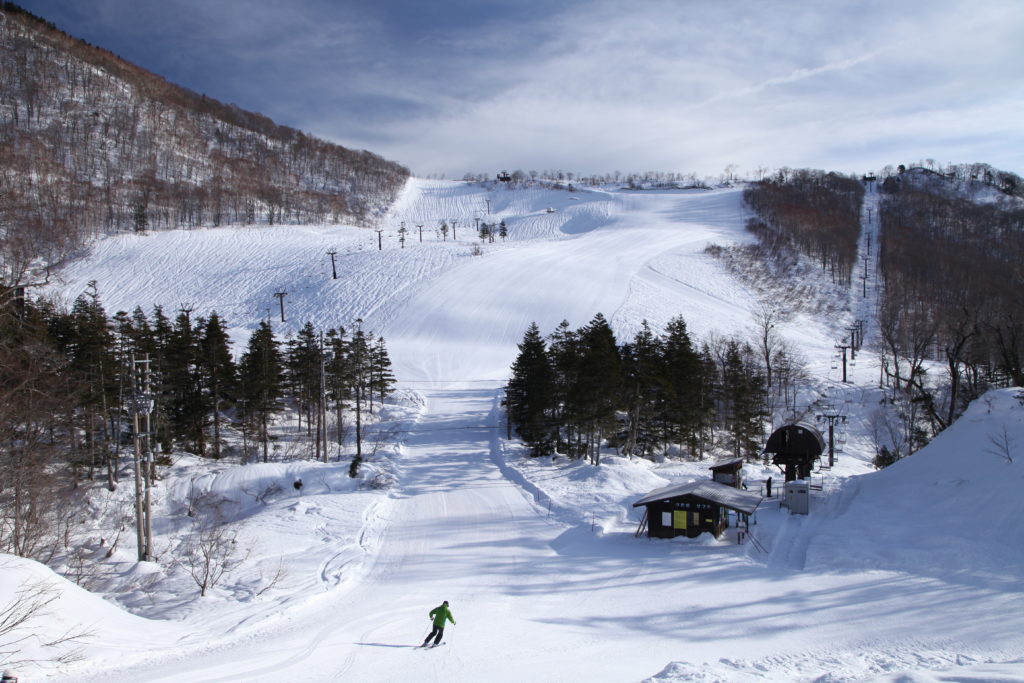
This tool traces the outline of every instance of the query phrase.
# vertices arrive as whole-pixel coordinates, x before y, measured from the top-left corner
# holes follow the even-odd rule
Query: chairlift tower
[[[284,290],[274,293],[274,296],[279,299],[280,313],[281,322],[284,323],[286,322],[285,316],[284,303],[284,298],[287,294]]]
[[[836,422],[846,423],[846,415],[834,410],[816,414],[816,419],[820,422],[828,421],[829,426],[828,435],[829,469],[834,466],[835,458],[835,438],[834,429]]]
[[[847,370],[847,349],[852,347],[848,344],[836,344],[834,347],[841,350],[842,376],[842,383],[848,383]]]
[[[326,253],[331,256],[332,270],[332,279],[337,279],[336,264],[336,260],[335,258],[337,253],[338,253],[336,249],[332,249]]]

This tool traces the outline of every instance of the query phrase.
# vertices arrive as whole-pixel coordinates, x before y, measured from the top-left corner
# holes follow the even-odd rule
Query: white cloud
[[[429,4],[418,0],[297,0],[285,3],[268,0],[171,0],[156,4],[119,0],[98,0],[90,13],[69,0],[51,0],[85,26],[106,27],[110,48],[132,60],[133,51],[146,59],[143,65],[192,88],[353,147],[365,148],[406,164],[419,173],[481,171],[510,167],[598,172],[617,170],[673,170],[715,174],[732,162],[744,168],[786,165],[858,170],[925,156],[951,161],[981,161],[1024,172],[1024,75],[1024,10],[1018,1],[838,0],[813,5],[795,0],[646,0],[640,4],[610,0],[519,1],[451,0]],[[37,2],[44,17],[47,0],[25,0],[29,10]]]

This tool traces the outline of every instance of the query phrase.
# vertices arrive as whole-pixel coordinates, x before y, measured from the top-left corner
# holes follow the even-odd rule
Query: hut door
[[[673,529],[686,530],[687,528],[687,522],[688,512],[685,510],[673,510]]]

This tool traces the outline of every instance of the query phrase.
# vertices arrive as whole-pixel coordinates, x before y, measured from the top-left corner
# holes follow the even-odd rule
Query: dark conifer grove
[[[507,385],[505,402],[510,425],[535,456],[559,453],[572,457],[584,457],[599,465],[601,448],[614,448],[617,452],[650,457],[672,452],[699,459],[714,450],[727,451],[750,460],[758,459],[769,418],[769,398],[785,405],[792,390],[793,374],[781,372],[770,385],[760,356],[749,343],[737,338],[714,338],[698,344],[691,338],[683,318],[677,317],[657,336],[645,322],[630,342],[618,343],[603,315],[597,314],[586,326],[573,331],[565,320],[545,339],[535,323],[525,333]],[[774,357],[779,366],[789,368],[798,363],[780,348]]]
[[[0,551],[46,560],[63,516],[76,508],[66,504],[79,482],[99,479],[112,490],[118,486],[133,453],[134,415],[138,402],[149,402],[157,475],[175,449],[214,459],[230,457],[234,463],[275,459],[273,421],[286,411],[298,415],[307,438],[301,453],[286,456],[337,460],[349,435],[345,423],[373,413],[393,391],[394,380],[384,339],[360,330],[348,336],[343,328],[319,330],[309,322],[287,342],[278,341],[269,322],[261,321],[238,360],[232,355],[226,322],[215,312],[199,316],[183,310],[172,322],[158,306],[148,316],[141,308],[108,316],[94,284],[66,312],[42,300],[0,307]],[[138,391],[141,370],[146,367],[150,391],[144,398]]]

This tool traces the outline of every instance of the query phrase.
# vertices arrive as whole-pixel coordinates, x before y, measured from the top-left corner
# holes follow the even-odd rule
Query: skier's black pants
[[[440,626],[434,625],[432,630],[425,640],[424,642],[424,646],[429,643],[430,639],[436,635],[434,642],[435,645],[441,642],[444,631],[444,627]]]

